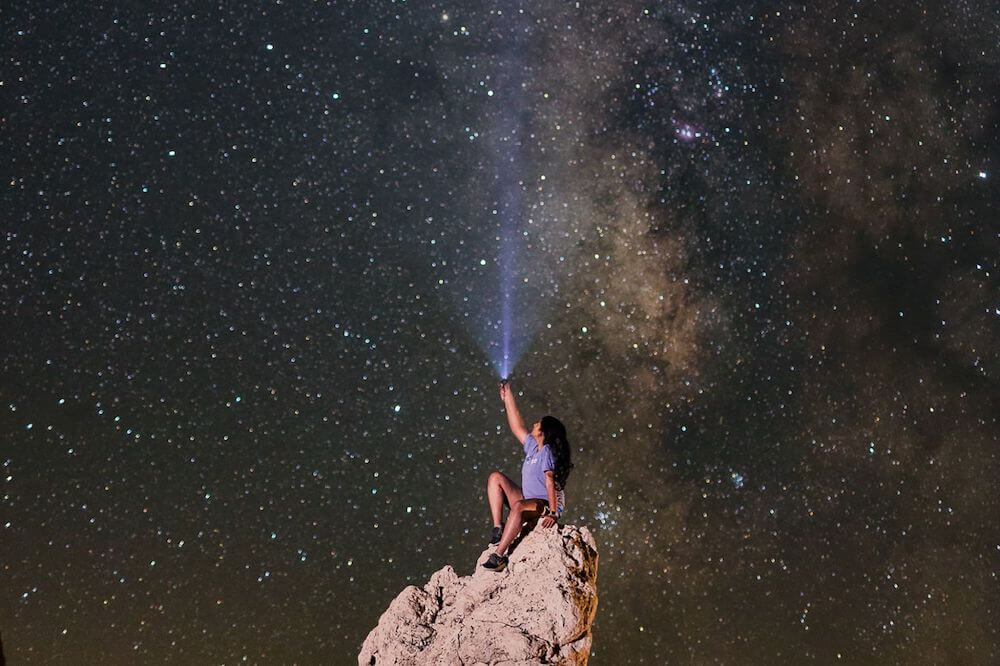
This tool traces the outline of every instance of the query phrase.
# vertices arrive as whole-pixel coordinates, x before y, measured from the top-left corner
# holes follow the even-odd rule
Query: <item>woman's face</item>
[[[532,426],[531,433],[534,439],[540,444],[543,442],[543,436],[541,428],[541,421],[536,421]]]

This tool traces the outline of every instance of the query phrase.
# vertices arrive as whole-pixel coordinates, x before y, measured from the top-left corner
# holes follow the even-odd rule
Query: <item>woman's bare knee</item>
[[[504,476],[501,472],[497,470],[493,470],[488,477],[488,484],[493,485],[501,485],[504,478]]]

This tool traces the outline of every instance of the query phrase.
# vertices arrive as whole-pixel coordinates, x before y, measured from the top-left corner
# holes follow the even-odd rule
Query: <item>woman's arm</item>
[[[552,514],[542,518],[542,527],[551,527],[556,521],[555,517],[558,513],[558,506],[557,493],[555,484],[553,471],[548,470],[544,473],[548,499],[548,507]]]
[[[508,383],[502,383],[500,387],[500,396],[504,404],[509,427],[519,443],[523,444],[525,438],[528,432],[517,408],[513,394],[513,391]]]

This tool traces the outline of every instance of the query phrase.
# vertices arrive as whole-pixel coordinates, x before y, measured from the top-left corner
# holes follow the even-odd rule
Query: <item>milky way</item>
[[[999,18],[989,3],[830,2],[808,7],[721,3],[340,3],[253,8],[175,4],[166,10],[22,2],[2,22],[0,152],[7,157],[0,287],[4,350],[0,401],[0,632],[11,663],[349,663],[391,598],[447,563],[468,574],[490,535],[484,480],[494,467],[516,476],[519,449],[507,432],[483,338],[498,310],[498,177],[516,196],[523,355],[513,377],[525,418],[554,414],[566,423],[574,449],[566,520],[592,529],[601,555],[593,663],[990,663],[1000,658],[996,603],[1000,558],[998,198]],[[500,137],[517,135],[517,173],[504,172]],[[505,71],[518,85],[494,84]]]

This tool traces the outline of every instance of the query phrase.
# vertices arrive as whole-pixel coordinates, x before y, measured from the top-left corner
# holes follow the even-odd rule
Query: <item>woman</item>
[[[504,404],[509,426],[513,434],[523,446],[525,456],[522,466],[521,487],[501,472],[494,470],[489,476],[487,489],[493,527],[490,544],[497,544],[496,550],[482,566],[498,572],[508,563],[507,551],[520,529],[523,521],[542,515],[541,525],[546,528],[553,526],[564,510],[564,486],[572,466],[570,448],[565,428],[559,420],[548,415],[533,424],[529,433],[517,409],[512,389],[507,381],[500,384],[500,396]],[[506,526],[502,526],[502,510],[505,503],[510,507]]]

